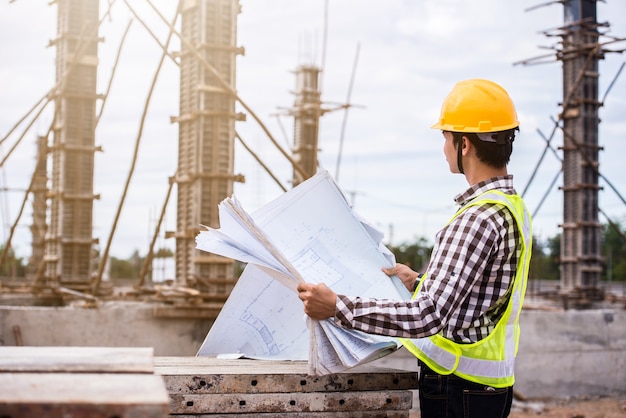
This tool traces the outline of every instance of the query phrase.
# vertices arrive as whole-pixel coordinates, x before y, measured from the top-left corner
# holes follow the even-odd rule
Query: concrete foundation
[[[51,346],[90,346],[113,347],[153,347],[155,356],[191,356],[195,355],[212,324],[211,320],[176,318],[156,318],[153,313],[155,308],[152,304],[129,302],[108,302],[97,308],[53,307],[28,307],[0,306],[0,345]]]
[[[626,394],[626,312],[622,309],[578,310],[556,312],[528,311],[521,313],[521,340],[516,365],[517,390],[526,396],[534,398],[551,397],[562,397],[586,395],[603,395]]]
[[[528,398],[565,398],[574,396],[626,394],[626,313],[623,309],[551,311],[529,310],[521,312],[521,339],[517,361],[516,391]],[[65,307],[28,307],[0,306],[0,345],[67,346],[153,347],[156,356],[194,356],[211,326],[211,320],[158,318],[153,315],[154,308],[151,304],[120,302],[110,302],[96,309]],[[396,353],[376,361],[374,365],[409,370],[418,370],[415,358],[402,348]]]

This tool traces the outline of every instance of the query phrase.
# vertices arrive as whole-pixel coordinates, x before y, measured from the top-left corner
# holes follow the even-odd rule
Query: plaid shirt
[[[510,210],[500,204],[486,203],[470,207],[454,219],[436,235],[436,241],[427,270],[427,276],[417,296],[412,300],[401,301],[354,297],[338,295],[334,320],[336,324],[347,328],[360,330],[366,333],[409,338],[421,338],[440,333],[444,337],[460,343],[469,343],[479,341],[490,333],[506,308],[521,251],[519,232]],[[507,194],[515,194],[512,175],[507,175],[480,182],[455,198],[455,202],[462,207],[481,193],[495,189]]]

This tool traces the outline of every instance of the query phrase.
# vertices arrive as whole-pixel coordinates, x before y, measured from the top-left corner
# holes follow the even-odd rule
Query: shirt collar
[[[513,175],[507,175],[494,177],[480,182],[472,186],[464,192],[456,196],[454,200],[457,205],[462,206],[472,199],[486,191],[496,189],[508,194],[515,194],[516,192],[513,186]]]

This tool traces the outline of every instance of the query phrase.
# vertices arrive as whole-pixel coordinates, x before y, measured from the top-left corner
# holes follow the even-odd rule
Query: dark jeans
[[[503,418],[509,416],[513,397],[513,387],[503,388],[494,388],[471,382],[454,375],[440,375],[430,369],[424,363],[419,362],[420,367],[419,380],[419,394],[421,418]]]

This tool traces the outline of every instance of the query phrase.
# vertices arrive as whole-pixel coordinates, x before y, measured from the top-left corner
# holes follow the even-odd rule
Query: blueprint
[[[264,270],[253,264],[249,264],[245,269],[215,322],[206,337],[197,355],[243,356],[248,358],[282,360],[308,360],[309,334],[301,302],[293,291],[272,277]]]
[[[320,172],[250,215],[241,206],[235,197],[225,199],[219,206],[220,228],[203,231],[196,237],[197,249],[244,261],[247,266],[199,350],[198,355],[222,355],[295,360],[308,359],[311,374],[332,373],[387,354],[400,346],[394,338],[369,335],[336,327],[331,321],[312,321],[305,317],[295,289],[299,282],[324,283],[339,294],[387,299],[407,299],[411,296],[397,277],[390,278],[381,271],[381,267],[395,265],[394,257],[382,243],[382,234],[352,211],[341,191],[326,171]]]

